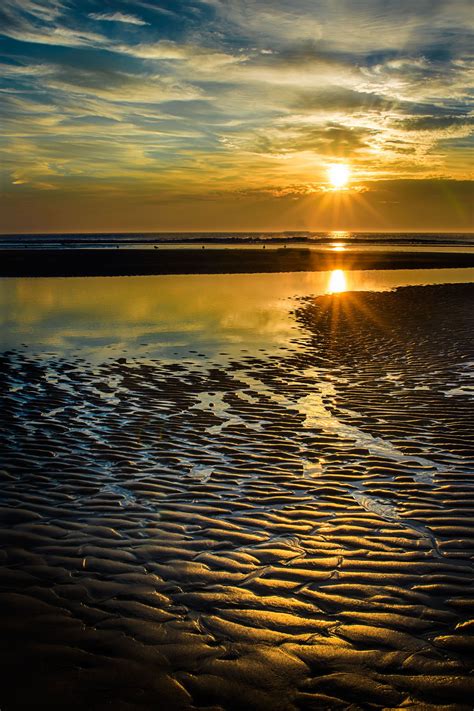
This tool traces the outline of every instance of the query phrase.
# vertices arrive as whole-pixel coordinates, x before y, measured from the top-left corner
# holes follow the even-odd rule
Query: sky
[[[0,9],[0,232],[251,230],[473,230],[474,10],[470,0],[265,0],[3,0]],[[349,166],[351,180],[342,190],[334,190],[327,173],[335,163]]]

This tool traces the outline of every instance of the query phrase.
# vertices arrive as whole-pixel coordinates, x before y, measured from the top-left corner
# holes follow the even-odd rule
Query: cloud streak
[[[101,21],[114,22],[118,22],[126,24],[136,25],[141,26],[145,26],[151,24],[144,21],[135,15],[119,12],[107,13],[104,12],[100,13],[89,13],[88,17],[94,20]]]

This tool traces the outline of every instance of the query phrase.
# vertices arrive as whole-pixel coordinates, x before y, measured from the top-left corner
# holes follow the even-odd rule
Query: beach
[[[7,328],[0,366],[2,400],[0,546],[1,677],[5,709],[29,708],[40,702],[57,709],[396,709],[471,709],[472,699],[474,503],[472,429],[473,287],[470,269],[399,271],[396,258],[390,273],[360,272],[359,282],[337,264],[327,275],[218,275],[214,293],[206,276],[90,279],[5,279],[3,298],[16,325]],[[187,305],[194,293],[197,304],[164,318],[181,295]],[[147,315],[142,294],[165,294]],[[127,316],[118,295],[119,286],[136,306]],[[250,313],[259,314],[259,322],[244,330]],[[69,303],[62,295],[78,289]],[[90,292],[88,303],[76,294]],[[113,296],[107,304],[105,283]]]
[[[4,0],[0,7],[0,566],[0,711],[474,711],[474,348],[473,7],[469,0],[415,2],[294,0],[134,0]]]

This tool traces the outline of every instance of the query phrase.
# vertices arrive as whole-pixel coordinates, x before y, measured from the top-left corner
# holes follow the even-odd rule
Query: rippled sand
[[[407,287],[391,293],[342,294],[302,300],[294,316],[302,329],[283,357],[262,353],[219,361],[197,356],[175,363],[122,358],[95,366],[73,356],[56,360],[11,350],[0,357],[2,401],[0,545],[1,709],[253,709],[473,709],[474,507],[472,425],[473,285]]]

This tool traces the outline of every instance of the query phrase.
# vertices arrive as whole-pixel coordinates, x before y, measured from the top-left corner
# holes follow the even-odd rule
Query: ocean
[[[451,246],[474,247],[474,233],[452,233],[432,232],[428,233],[396,232],[352,232],[346,231],[316,232],[302,231],[262,232],[146,232],[124,233],[117,232],[101,233],[9,234],[0,235],[0,248],[32,247],[37,248],[79,248],[83,247],[92,248],[116,248],[153,247],[157,245],[182,245],[249,246],[274,245],[331,247],[335,244],[343,246],[396,246]]]

